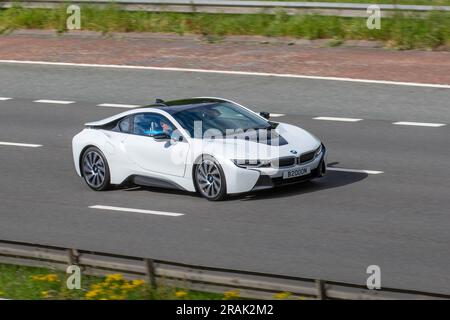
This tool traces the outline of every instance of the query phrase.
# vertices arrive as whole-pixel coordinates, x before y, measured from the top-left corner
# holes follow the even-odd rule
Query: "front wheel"
[[[200,194],[208,200],[213,201],[217,201],[225,199],[226,195],[226,184],[225,175],[219,163],[213,158],[209,156],[203,156],[200,163],[196,165],[195,172],[195,182],[198,190]]]
[[[318,168],[318,177],[324,177],[327,173],[327,169],[326,165],[325,160],[322,160],[319,165]]]
[[[102,152],[98,148],[94,147],[90,147],[83,154],[81,163],[82,167],[83,177],[86,183],[90,188],[94,190],[99,191],[107,190],[110,186],[110,174],[108,164]]]

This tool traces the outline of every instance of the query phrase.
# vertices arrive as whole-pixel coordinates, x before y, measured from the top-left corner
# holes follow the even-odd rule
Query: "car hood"
[[[199,148],[198,154],[209,154],[227,159],[255,159],[266,160],[289,156],[298,156],[305,152],[309,152],[318,148],[321,142],[315,136],[303,129],[289,124],[280,123],[275,130],[281,137],[279,144],[264,141],[260,142],[253,140],[246,140],[241,136],[236,138],[214,139],[194,139],[194,147]]]

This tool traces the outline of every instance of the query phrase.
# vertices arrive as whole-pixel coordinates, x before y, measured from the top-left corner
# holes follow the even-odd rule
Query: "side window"
[[[155,113],[144,113],[140,114],[135,114],[133,121],[133,133],[138,135],[142,135],[149,136],[166,133],[165,134],[171,135],[175,128],[169,120],[163,116]]]
[[[127,133],[131,132],[130,131],[130,117],[127,117],[123,119],[119,122],[119,128],[120,132]]]

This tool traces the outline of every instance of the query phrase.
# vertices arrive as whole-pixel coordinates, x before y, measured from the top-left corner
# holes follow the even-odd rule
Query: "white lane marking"
[[[139,105],[135,105],[121,104],[105,103],[104,103],[96,105],[99,107],[103,107],[120,108],[135,108],[140,107]]]
[[[318,80],[326,80],[335,81],[354,82],[376,84],[382,84],[420,87],[441,88],[450,89],[450,84],[437,84],[408,82],[403,82],[379,80],[375,80],[352,78],[337,77],[315,76],[292,74],[279,74],[275,73],[253,72],[240,71],[218,70],[210,69],[212,70],[185,68],[163,67],[137,66],[127,65],[92,64],[84,63],[51,62],[45,61],[31,61],[9,60],[0,60],[0,63],[27,64],[43,65],[66,66],[86,67],[107,68],[129,69],[142,70],[168,71],[185,72],[209,73],[220,74],[241,75],[288,78],[296,78]]]
[[[441,127],[446,125],[447,124],[437,123],[431,123],[413,122],[395,122],[394,125],[398,125],[413,126],[433,127]]]
[[[281,117],[285,116],[285,114],[270,113],[270,117]]]
[[[1,142],[0,140],[0,147],[1,145],[6,146],[11,146],[28,147],[33,148],[42,147],[42,145],[38,144],[31,144],[21,143],[5,142]]]
[[[353,169],[339,168],[331,167],[327,167],[327,170],[331,171],[348,172],[359,173],[363,173],[375,175],[384,173],[383,171],[367,170]]]
[[[126,212],[139,213],[157,215],[172,216],[176,217],[185,215],[181,213],[167,212],[161,211],[147,210],[128,208],[119,207],[107,206],[99,205],[95,205],[93,206],[89,206],[89,208],[96,209],[104,210],[119,211]]]
[[[0,101],[12,100],[11,99],[13,98],[5,97],[0,97]]]
[[[73,101],[56,100],[49,100],[41,99],[43,100],[38,100],[32,101],[36,103],[40,103],[57,104],[71,104],[75,102]]]
[[[318,120],[333,121],[350,122],[357,122],[362,120],[363,119],[352,118],[334,117],[315,117],[314,120]]]

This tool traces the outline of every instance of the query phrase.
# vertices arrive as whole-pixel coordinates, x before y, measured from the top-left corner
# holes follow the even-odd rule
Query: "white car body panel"
[[[77,174],[81,177],[80,160],[85,149],[90,146],[94,146],[101,150],[107,160],[112,184],[120,184],[126,181],[130,176],[141,176],[169,181],[187,191],[196,191],[193,180],[193,169],[196,160],[203,155],[209,155],[215,158],[220,164],[225,175],[227,191],[230,194],[252,191],[261,175],[267,175],[273,177],[281,177],[284,171],[299,168],[308,167],[312,170],[318,167],[322,159],[326,162],[326,153],[305,164],[297,165],[286,168],[242,168],[236,165],[232,160],[258,159],[263,161],[285,157],[292,157],[295,149],[296,156],[319,149],[321,141],[303,129],[286,123],[279,123],[276,130],[289,144],[278,146],[236,139],[202,139],[192,138],[169,113],[157,108],[149,107],[129,110],[99,121],[86,123],[87,127],[74,137],[72,142],[73,158]],[[129,115],[145,112],[150,112],[162,114],[172,122],[183,137],[183,141],[157,140],[151,137],[118,132],[96,128],[91,128],[105,125]]]
[[[146,136],[128,135],[121,145],[126,157],[138,167],[143,170],[170,176],[184,177],[185,174],[186,162],[189,150],[189,142],[180,142],[173,144],[169,141],[157,141]],[[177,158],[172,161],[167,161],[175,157]]]

